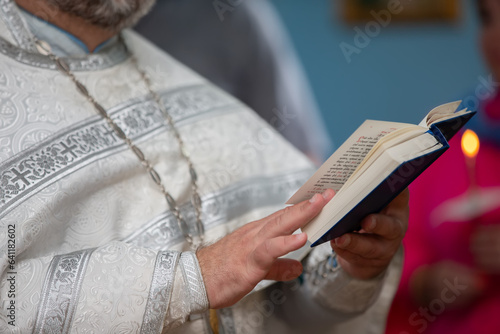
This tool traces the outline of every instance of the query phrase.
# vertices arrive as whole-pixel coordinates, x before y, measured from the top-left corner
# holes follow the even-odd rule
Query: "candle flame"
[[[475,132],[471,130],[466,130],[463,135],[461,144],[462,150],[465,156],[469,158],[473,158],[477,156],[479,150],[480,144],[479,138]]]

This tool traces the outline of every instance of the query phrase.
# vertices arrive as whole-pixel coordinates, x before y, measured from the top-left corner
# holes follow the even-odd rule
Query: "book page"
[[[430,125],[438,120],[443,119],[451,118],[456,116],[456,112],[462,101],[457,101],[455,102],[447,103],[439,106],[431,110],[426,116],[420,123],[419,125],[425,127],[430,127]],[[459,112],[465,112],[463,110]]]
[[[469,112],[467,109],[465,109],[456,112],[452,114],[440,114],[442,115],[437,114],[432,116],[428,121],[428,125],[430,128],[430,125],[443,121],[463,115]]]
[[[338,192],[370,151],[377,143],[379,139],[397,130],[408,126],[408,124],[401,123],[366,120],[318,170],[290,199],[286,204],[295,204],[311,198],[314,194],[323,192],[327,189],[333,189]]]
[[[365,172],[378,157],[386,150],[394,146],[398,145],[421,135],[427,131],[426,129],[419,126],[411,125],[407,125],[407,127],[401,128],[387,135],[380,139],[365,158],[363,163],[361,163],[351,176],[348,181],[344,184],[344,188],[349,186],[353,182],[354,182],[359,175]],[[430,137],[434,138],[433,136]]]

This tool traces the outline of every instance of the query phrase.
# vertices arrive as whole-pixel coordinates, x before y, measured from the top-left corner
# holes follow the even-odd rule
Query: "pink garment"
[[[388,319],[387,334],[411,334],[415,333],[438,334],[468,334],[472,333],[495,334],[500,333],[500,276],[486,276],[487,290],[471,307],[465,310],[450,310],[441,308],[445,303],[438,301],[428,307],[428,314],[418,308],[410,298],[408,285],[411,274],[420,266],[445,260],[450,260],[474,267],[469,247],[470,237],[477,225],[500,224],[500,195],[495,199],[496,205],[476,219],[463,221],[464,215],[457,215],[461,207],[461,200],[466,200],[470,182],[460,144],[461,134],[457,134],[451,142],[451,148],[433,165],[410,186],[410,222],[409,229],[404,241],[405,249],[405,261],[402,279]],[[500,192],[500,149],[492,143],[482,142],[480,151],[477,158],[477,180],[481,193],[493,193],[494,187]],[[500,104],[497,109],[489,109],[489,115],[500,117]],[[448,203],[453,209],[443,210],[444,203]],[[500,103],[498,98],[491,103]],[[443,209],[438,215],[439,208]]]
[[[486,104],[485,109],[486,115],[491,119],[496,121],[500,121],[500,93],[497,93],[495,97],[490,101]]]

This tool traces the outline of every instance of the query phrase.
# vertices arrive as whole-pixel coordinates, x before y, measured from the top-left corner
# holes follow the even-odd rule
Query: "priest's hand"
[[[362,231],[355,233],[349,233],[331,241],[332,248],[338,255],[339,263],[346,272],[352,276],[359,279],[370,279],[375,277],[382,273],[389,265],[393,257],[400,246],[408,226],[409,208],[409,191],[405,190],[379,214],[373,214],[366,217],[361,223]]]
[[[197,254],[211,308],[216,309],[231,306],[241,299],[248,293],[261,281],[265,279],[281,281],[288,281],[297,278],[303,271],[302,265],[298,260],[278,258],[298,249],[305,245],[307,238],[306,234],[291,235],[294,231],[304,226],[318,214],[327,202],[333,198],[334,190],[328,190],[322,195],[317,194],[309,201],[305,201],[277,212],[263,219],[252,222],[242,227],[213,244],[199,250]]]

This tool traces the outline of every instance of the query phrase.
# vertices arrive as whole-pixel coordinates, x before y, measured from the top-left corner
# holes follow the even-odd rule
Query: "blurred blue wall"
[[[350,26],[341,21],[339,11],[333,4],[339,0],[272,0],[290,33],[294,44],[302,61],[335,146],[332,151],[337,147],[367,118],[385,120],[418,123],[432,107],[462,97],[479,84],[478,76],[486,74],[479,51],[477,39],[478,23],[473,1],[464,0],[464,14],[462,20],[454,24],[420,23],[411,24],[391,23],[380,32],[360,54],[353,54],[351,64],[347,63],[339,45],[344,42],[354,45],[355,27],[366,29],[364,24]]]

